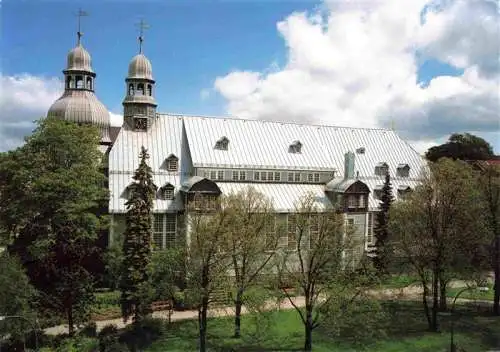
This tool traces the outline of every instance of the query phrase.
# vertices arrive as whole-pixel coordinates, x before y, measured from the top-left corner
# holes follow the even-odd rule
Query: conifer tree
[[[389,211],[393,201],[392,188],[388,171],[385,177],[385,181],[381,192],[382,192],[380,200],[380,210],[376,214],[376,224],[374,230],[374,236],[376,240],[376,247],[374,261],[374,265],[378,272],[383,275],[388,273],[388,268],[391,251],[388,242],[388,233]]]
[[[132,316],[135,323],[139,323],[144,318],[151,313],[150,306],[152,295],[152,291],[150,279],[150,272],[152,224],[152,217],[153,199],[156,189],[152,179],[152,171],[147,162],[149,155],[143,146],[140,153],[140,163],[133,178],[134,182],[129,187],[129,198],[126,204],[127,209],[126,220],[126,229],[124,234],[123,251],[123,262],[120,288],[121,292],[121,301],[122,315],[125,321]]]

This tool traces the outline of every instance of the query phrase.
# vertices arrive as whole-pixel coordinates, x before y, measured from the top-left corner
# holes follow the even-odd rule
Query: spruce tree
[[[392,202],[393,202],[392,187],[389,173],[387,172],[382,190],[380,201],[380,210],[376,214],[376,222],[374,230],[374,236],[376,240],[376,247],[374,261],[374,267],[378,270],[379,274],[384,275],[388,273],[388,267],[391,253],[388,241],[389,234],[388,233],[389,212]]]
[[[152,216],[153,200],[156,189],[152,178],[152,171],[147,162],[149,155],[143,146],[140,153],[140,163],[133,177],[134,182],[129,187],[129,198],[126,204],[127,211],[126,218],[126,229],[124,234],[123,251],[123,262],[120,289],[121,289],[121,301],[122,315],[125,321],[132,316],[134,322],[138,323],[151,313],[150,307],[152,298],[152,291],[150,279],[151,244],[152,228]]]

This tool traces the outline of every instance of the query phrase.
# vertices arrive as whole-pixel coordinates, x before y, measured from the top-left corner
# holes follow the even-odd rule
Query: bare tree
[[[228,207],[223,205],[224,199],[207,198],[203,195],[197,195],[193,201],[196,207],[188,206],[189,236],[187,247],[188,258],[186,266],[187,280],[188,302],[196,306],[198,313],[199,337],[199,352],[206,352],[207,317],[209,306],[216,298],[216,293],[227,281],[230,264],[230,254],[227,249],[227,233],[228,223],[230,219]],[[203,209],[203,212],[194,209]]]
[[[236,294],[232,297],[235,308],[234,337],[241,337],[241,313],[244,294],[248,288],[256,282],[274,255],[277,245],[277,233],[275,227],[275,215],[271,202],[262,194],[256,191],[251,186],[241,191],[227,196],[226,205],[230,214],[228,230],[228,247],[231,255],[232,267],[232,278],[235,286]]]
[[[466,163],[443,158],[430,166],[430,171],[417,189],[403,201],[394,204],[390,212],[389,228],[393,237],[398,239],[396,249],[418,273],[424,290],[422,299],[430,331],[439,331],[438,316],[441,302],[446,302],[446,283],[452,278],[467,279],[484,269],[488,231],[485,220],[485,208],[471,169]],[[432,307],[429,306],[428,296],[432,294]]]
[[[288,245],[278,266],[280,286],[283,292],[298,313],[304,325],[305,332],[304,351],[312,351],[312,331],[320,325],[320,306],[328,305],[330,300],[335,297],[334,293],[338,282],[344,282],[346,275],[356,267],[357,260],[361,258],[355,254],[363,252],[357,239],[353,228],[344,226],[344,214],[338,212],[334,209],[320,210],[316,204],[314,195],[309,195],[301,199],[295,208],[296,212],[288,215],[287,228]],[[289,291],[284,288],[288,285],[294,286],[305,299],[305,307],[299,307]]]

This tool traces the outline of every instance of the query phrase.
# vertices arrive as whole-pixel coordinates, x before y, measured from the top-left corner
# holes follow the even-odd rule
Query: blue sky
[[[112,113],[120,114],[128,63],[137,52],[138,21],[142,18],[151,26],[145,33],[144,51],[151,61],[157,85],[156,97],[159,104],[159,111],[209,115],[234,114],[245,117],[275,119],[311,122],[358,126],[387,127],[389,119],[397,124],[406,138],[418,144],[417,150],[441,142],[451,133],[469,131],[483,136],[500,151],[494,114],[496,94],[485,88],[478,93],[490,114],[483,120],[470,114],[477,114],[477,100],[470,101],[465,109],[460,107],[465,84],[472,85],[468,77],[466,84],[461,77],[478,75],[474,84],[485,87],[492,83],[481,75],[482,61],[489,59],[490,52],[471,46],[458,53],[445,32],[438,38],[427,33],[433,30],[414,24],[423,34],[416,41],[409,34],[400,40],[421,46],[408,57],[406,49],[392,49],[398,46],[398,36],[390,37],[399,31],[393,27],[389,33],[382,27],[386,24],[399,25],[398,17],[414,14],[421,17],[430,10],[423,0],[415,0],[421,7],[409,6],[402,16],[396,1],[384,7],[390,0],[380,0],[381,5],[358,4],[367,15],[388,16],[384,22],[353,21],[353,31],[345,29],[343,41],[333,39],[325,45],[324,38],[339,38],[334,35],[344,29],[336,27],[338,22],[350,29],[349,20],[357,14],[340,1],[332,5],[317,1],[232,0],[228,1],[191,0],[185,1],[91,1],[3,0],[2,5],[2,74],[4,87],[22,86],[23,75],[35,78],[42,89],[48,88],[46,82],[55,77],[61,79],[67,53],[76,43],[76,12],[80,6],[91,15],[82,19],[83,43],[92,56],[94,69],[97,73],[96,94]],[[337,90],[336,81],[342,81],[341,89],[348,92],[351,87],[374,87],[379,83],[388,89],[387,102],[378,107],[383,92],[378,89],[357,90],[353,97],[363,96],[377,108],[365,110],[366,103],[344,107],[339,103],[331,107],[331,100],[338,100],[334,93],[317,101],[315,91],[326,76],[332,81],[332,92]],[[387,48],[387,61],[403,62],[401,69],[415,86],[407,88],[401,74],[393,74],[398,68],[379,64],[357,77],[370,61],[364,61],[379,38],[370,34],[379,30],[387,35],[387,43],[373,49],[378,54],[381,48]],[[332,53],[332,59],[325,65],[353,56],[352,71],[331,69],[328,74],[315,76],[316,64]],[[450,25],[450,18],[460,24],[461,4],[451,6],[434,15]],[[368,37],[366,53],[353,55],[351,44],[364,39],[358,35],[362,32]],[[315,98],[309,102],[312,117],[304,117],[298,100],[306,101],[312,93]],[[292,79],[299,72],[308,72],[307,82]],[[455,118],[454,111],[468,111],[469,116]],[[290,88],[290,97],[274,95],[276,91],[286,91]],[[459,36],[475,30],[474,24],[469,24]],[[26,95],[11,92],[10,99]],[[440,25],[431,19],[426,27]],[[29,108],[30,114],[39,113],[35,107]],[[409,96],[426,95],[414,101]],[[394,15],[387,15],[387,9],[394,9]],[[416,126],[414,116],[423,119]],[[321,52],[328,44],[330,52]],[[477,92],[467,97],[477,99]],[[281,78],[284,83],[273,86]],[[53,90],[43,97],[52,97]],[[302,92],[296,92],[299,86],[303,86]],[[9,132],[6,126],[0,134]],[[11,102],[4,98],[4,106]],[[399,89],[405,94],[393,93]],[[451,94],[442,93],[449,89]]]

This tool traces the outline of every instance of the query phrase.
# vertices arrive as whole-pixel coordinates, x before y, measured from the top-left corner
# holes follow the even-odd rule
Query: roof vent
[[[365,152],[365,147],[360,147],[356,149],[356,153],[359,154],[364,154]]]

